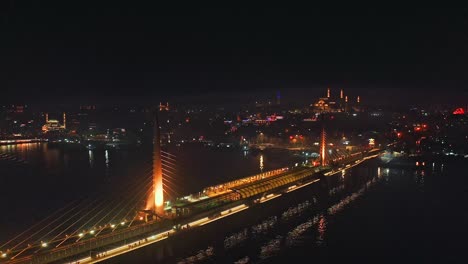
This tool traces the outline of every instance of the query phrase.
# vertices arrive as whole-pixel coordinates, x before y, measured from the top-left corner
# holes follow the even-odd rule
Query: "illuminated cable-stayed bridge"
[[[154,141],[153,160],[140,178],[122,187],[114,189],[111,195],[92,195],[70,203],[11,239],[0,244],[0,263],[33,263],[70,262],[91,263],[102,259],[102,255],[95,252],[105,252],[110,255],[125,252],[139,246],[162,239],[183,227],[203,225],[218,217],[222,217],[247,208],[249,202],[260,202],[290,190],[317,180],[313,175],[318,172],[328,169],[326,160],[334,161],[341,160],[351,161],[363,156],[363,153],[357,153],[354,157],[335,154],[331,156],[325,151],[322,166],[313,168],[299,167],[282,168],[208,187],[198,194],[181,197],[177,190],[176,173],[177,157],[162,150],[159,144],[159,126],[156,118],[154,124]],[[325,138],[322,144],[325,149]]]

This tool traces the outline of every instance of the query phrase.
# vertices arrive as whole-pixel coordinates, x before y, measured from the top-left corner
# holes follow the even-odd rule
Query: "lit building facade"
[[[66,113],[63,113],[63,121],[61,125],[58,120],[54,119],[49,119],[48,114],[47,112],[45,115],[45,123],[42,127],[43,134],[44,133],[45,133],[53,131],[62,131],[66,130]]]

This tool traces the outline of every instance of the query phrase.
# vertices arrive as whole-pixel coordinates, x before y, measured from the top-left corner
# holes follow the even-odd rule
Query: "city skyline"
[[[468,155],[468,6],[434,4],[354,3],[269,4],[229,2],[206,5],[196,2],[76,2],[10,1],[0,3],[0,202],[0,264],[101,263],[235,263],[291,263],[308,261],[331,263],[355,262],[366,263],[456,263],[465,258],[462,239],[468,236],[466,217]]]

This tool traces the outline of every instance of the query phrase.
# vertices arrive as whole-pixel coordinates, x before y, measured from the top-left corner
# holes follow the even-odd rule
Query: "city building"
[[[49,119],[48,114],[47,112],[45,115],[45,123],[42,127],[43,134],[51,131],[64,131],[66,128],[66,113],[63,113],[63,121],[62,125],[58,120],[54,119]]]

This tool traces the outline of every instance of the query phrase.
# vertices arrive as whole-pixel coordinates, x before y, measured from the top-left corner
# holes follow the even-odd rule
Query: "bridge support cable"
[[[161,150],[161,153],[172,157],[175,158],[177,158],[177,156],[168,152]]]
[[[112,203],[111,201],[111,205],[109,205],[106,207],[102,209],[90,219],[83,225],[80,228],[80,229],[89,224],[91,221],[92,220],[98,216],[101,216],[105,209],[112,208],[112,205],[116,204],[114,203],[116,202]],[[146,182],[138,182],[135,184],[137,188],[138,187],[143,187],[144,185],[144,183]],[[92,226],[96,226],[97,225],[101,222],[103,218],[102,217],[99,221],[93,224],[92,225]],[[82,238],[78,238],[76,241],[77,242]],[[121,201],[117,204],[119,204],[123,201]],[[115,208],[111,210],[111,211],[115,210]],[[116,200],[118,199],[114,199],[112,200]],[[131,187],[130,189],[132,189]]]
[[[131,209],[133,209],[137,207],[138,206],[138,202],[139,200],[142,201],[151,191],[152,181],[147,182],[147,186],[145,186],[143,196],[141,195],[135,195],[132,199],[128,201],[126,206],[121,208],[119,212],[116,214],[114,216],[110,221],[111,223],[115,221],[117,217],[119,217],[122,212],[126,211],[131,212]],[[115,228],[111,230],[113,231],[117,228]],[[128,210],[123,210],[126,209],[129,208]],[[133,205],[133,207],[130,206]],[[122,221],[118,222],[121,223],[121,222]]]
[[[121,221],[123,221],[127,219],[130,213],[134,212],[138,210],[137,205],[131,209],[133,209],[134,210],[129,210],[125,216],[123,217]],[[152,188],[148,188],[148,190],[146,190],[146,194],[145,195],[146,197],[152,193],[153,192]],[[135,219],[134,217],[128,226],[129,227],[130,227]],[[111,231],[113,232],[116,228]],[[151,183],[152,185],[152,182]]]
[[[122,200],[118,205],[114,207],[116,208],[112,210],[107,213],[104,217],[99,220],[98,224],[107,219],[105,219],[105,218],[113,213],[114,213],[114,211],[120,208],[120,210],[119,212],[127,207],[129,203],[129,201]],[[143,193],[151,186],[152,182],[151,181],[147,181],[149,182],[141,188],[139,193],[133,197],[137,198],[141,196],[141,193]],[[96,233],[95,237],[96,237],[105,229],[103,228]],[[113,218],[109,220],[109,222],[113,219],[114,219],[117,214],[116,215],[115,213]],[[125,206],[120,206],[125,203],[127,205]],[[131,199],[130,202],[132,201]]]
[[[88,209],[92,204],[92,203],[87,207],[85,207],[80,210],[71,216],[65,221],[60,225],[56,226],[53,230],[49,231],[49,233],[45,234],[40,240],[44,241],[45,240],[44,238],[48,236],[51,233],[67,222],[83,212],[84,211]],[[63,230],[50,240],[50,242],[52,242],[54,241],[60,236],[72,227],[77,223],[84,217],[82,216],[77,220]],[[96,199],[95,201],[97,201]]]
[[[19,243],[14,246],[15,247],[10,248],[10,250],[14,250],[16,248],[29,240],[33,239],[33,237],[39,234],[47,228],[65,216],[70,212],[78,207],[79,204],[69,210],[64,214],[56,218],[50,222],[46,225],[41,228],[28,237],[23,240]]]
[[[107,210],[113,203],[112,201],[109,206],[107,203],[105,207],[101,207],[101,210],[100,210],[95,214],[86,222],[80,227],[91,226],[92,226],[92,230],[94,230],[95,224],[90,224],[96,217],[101,215],[102,212],[107,211]],[[80,241],[83,237],[79,237],[75,242],[76,242]]]
[[[162,169],[166,169],[164,170],[169,171],[173,173],[174,173],[175,170],[176,169],[166,164],[162,164]]]
[[[169,163],[173,165],[177,165],[175,164],[177,161],[177,160],[169,156],[166,156],[162,154],[161,156],[161,160],[164,162]]]
[[[101,207],[104,202],[105,201],[95,200],[93,202],[89,204],[89,206],[82,208],[81,211],[82,211],[86,210],[87,212],[87,213],[83,215],[71,225],[66,228],[69,229],[77,224],[87,216],[93,212],[96,210],[94,209]],[[78,229],[74,232],[63,241],[61,243],[65,242],[68,238],[71,238],[75,236],[75,233],[77,233],[79,229]],[[93,203],[99,202],[97,201],[100,201],[96,207],[93,207]],[[45,240],[44,236],[37,241],[43,241]],[[89,210],[87,209],[91,208],[93,209]],[[56,242],[54,241],[49,241],[52,242]]]
[[[176,166],[176,164],[166,159],[163,159],[164,157],[160,160],[162,161],[162,165],[168,167],[172,166]]]
[[[171,197],[175,197],[179,196],[179,193],[177,191],[172,188],[171,187],[168,183],[164,183],[163,181],[163,186],[169,190],[163,189],[163,191]]]
[[[170,175],[176,176],[175,175],[173,172],[169,171],[164,168],[162,168],[163,174],[163,176],[169,178],[173,180],[178,180]]]
[[[48,220],[64,210],[73,204],[77,202],[76,200],[69,203],[63,207],[57,210],[42,220],[34,224],[30,227],[24,231],[14,237],[0,246],[0,248],[4,248],[5,247],[12,242],[16,240],[27,233]]]

